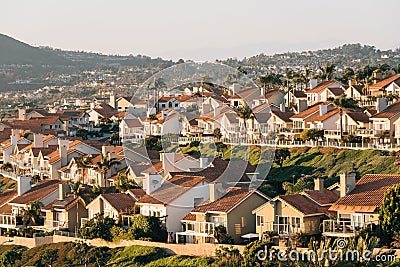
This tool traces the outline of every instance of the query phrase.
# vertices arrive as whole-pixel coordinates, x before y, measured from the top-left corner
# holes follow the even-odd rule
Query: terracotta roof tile
[[[377,113],[370,118],[387,118],[389,119],[394,116],[400,113],[400,101],[397,101],[397,102],[391,105],[381,112]]]
[[[320,83],[315,87],[306,91],[306,95],[308,93],[318,93],[322,91],[327,88],[328,88],[332,85],[338,81],[335,80],[332,80],[328,81],[324,81]]]
[[[400,174],[366,174],[358,181],[354,189],[346,196],[342,197],[334,204],[332,206],[329,210],[344,210],[373,212],[377,208],[381,206],[384,196],[384,195],[388,188],[400,184]]]
[[[221,212],[226,213],[230,212],[233,208],[246,198],[256,191],[249,191],[249,189],[245,187],[233,187],[228,189],[228,192],[223,196],[215,201],[211,202],[207,202],[194,208],[191,212],[201,213],[214,212]]]
[[[327,212],[327,207],[325,208],[321,207],[317,204],[305,196],[300,194],[293,194],[289,195],[282,195],[277,197],[279,198],[300,212],[305,215],[324,214],[328,213]]]
[[[135,203],[134,199],[128,195],[124,193],[109,193],[107,194],[101,194],[101,198],[102,197],[112,206],[119,212],[126,212],[130,210],[134,207]]]
[[[395,81],[400,80],[400,73],[398,74],[396,74],[381,81],[376,83],[369,86],[369,89],[375,90],[378,89],[382,89],[386,87],[391,84],[391,83]]]
[[[329,190],[324,188],[323,191],[315,190],[307,190],[302,193],[303,194],[309,198],[316,202],[321,206],[327,205],[335,203],[338,199],[339,198],[338,195],[333,192]]]
[[[13,199],[10,203],[19,204],[28,204],[37,201],[39,201],[46,196],[55,191],[58,190],[59,184],[63,183],[62,182],[58,180],[45,180],[38,183],[30,190],[24,194]]]

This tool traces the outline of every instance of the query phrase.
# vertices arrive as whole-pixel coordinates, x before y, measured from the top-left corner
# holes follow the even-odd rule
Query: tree
[[[275,151],[275,161],[280,167],[280,169],[282,169],[283,163],[286,159],[290,157],[290,151],[286,148],[280,148]]]
[[[90,166],[92,162],[92,158],[89,156],[84,156],[80,158],[76,161],[76,162],[79,172],[79,176],[81,176],[77,179],[81,181],[84,180],[85,172],[86,169]]]
[[[312,129],[306,129],[300,133],[300,139],[302,139],[304,141],[314,140],[315,141],[319,139],[324,137],[324,130]]]
[[[165,242],[167,239],[167,233],[166,229],[163,225],[158,217],[150,216],[144,216],[140,214],[136,214],[131,217],[131,224],[127,236],[132,239],[139,239],[144,238],[159,242]]]
[[[381,207],[379,211],[379,220],[381,224],[381,228],[386,237],[391,237],[396,234],[400,233],[400,185],[395,185],[387,190],[384,197]]]
[[[136,188],[139,186],[133,180],[129,179],[126,173],[124,172],[119,172],[117,177],[116,186],[117,190],[120,192],[124,192],[130,189]]]
[[[87,253],[90,247],[84,242],[76,242],[73,248],[75,253],[79,260],[79,264],[84,264],[85,266],[86,267],[89,262],[89,257],[88,253]]]
[[[82,137],[83,140],[87,139],[87,135],[89,134],[88,130],[84,129],[78,129],[76,133],[77,138],[78,137]]]
[[[40,224],[42,222],[41,209],[43,206],[44,205],[40,202],[36,201],[28,204],[27,207],[22,210],[22,217],[23,223],[26,227],[27,226],[31,223],[35,224],[36,225]]]
[[[40,258],[41,263],[46,265],[46,264],[50,267],[52,267],[53,262],[58,258],[58,249],[46,249],[42,251],[41,251],[39,255],[39,260]]]
[[[221,225],[214,227],[214,235],[217,240],[219,244],[233,244],[233,240],[232,237],[227,234],[227,231],[225,226]]]
[[[326,63],[323,67],[319,66],[320,74],[320,78],[328,81],[332,79],[335,72],[336,65],[330,63]]]
[[[107,171],[113,166],[121,164],[116,158],[110,158],[110,153],[109,153],[105,155],[103,153],[101,156],[101,160],[96,164],[99,169],[101,170],[103,180],[104,179],[106,179]]]
[[[213,133],[214,137],[216,137],[219,141],[222,137],[222,134],[220,128],[215,128]]]
[[[111,241],[112,240],[112,236],[110,230],[115,224],[115,220],[112,218],[108,217],[104,217],[104,215],[102,214],[96,214],[94,218],[86,222],[79,230],[80,233],[83,237],[88,239],[101,238],[107,241]]]
[[[243,120],[245,129],[247,129],[246,122],[250,119],[254,119],[255,117],[253,113],[251,108],[247,105],[244,105],[237,108],[236,109],[237,115],[238,113],[239,118]]]
[[[0,257],[0,262],[1,266],[7,267],[10,266],[15,266],[15,263],[16,261],[21,259],[22,257],[23,250],[21,249],[13,248],[10,250],[8,250],[3,253]]]
[[[353,109],[358,108],[357,103],[354,99],[350,98],[347,98],[345,94],[344,94],[338,98],[334,99],[330,99],[330,100],[336,107],[339,111],[340,131],[340,138],[342,141],[343,135],[343,109],[346,108]]]
[[[88,252],[90,259],[89,261],[96,264],[98,267],[105,266],[110,257],[110,255],[107,247],[92,247]]]
[[[74,199],[77,199],[76,218],[76,223],[75,232],[77,232],[77,230],[79,227],[79,205],[80,199],[77,198],[83,197],[82,196],[82,188],[81,183],[82,182],[78,181],[70,185],[70,193],[68,193],[74,197]]]

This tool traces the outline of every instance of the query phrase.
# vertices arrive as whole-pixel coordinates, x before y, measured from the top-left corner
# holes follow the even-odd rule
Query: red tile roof
[[[328,81],[324,81],[320,83],[315,87],[306,91],[306,95],[308,93],[318,93],[322,91],[327,88],[328,88],[332,85],[338,81],[335,80],[332,80]]]
[[[135,200],[131,197],[128,195],[124,193],[110,193],[106,194],[101,194],[100,196],[106,200],[111,206],[119,212],[125,212],[129,211],[133,208],[135,204]]]
[[[386,87],[392,83],[392,82],[396,82],[400,83],[400,73],[398,74],[396,74],[381,81],[376,83],[369,86],[369,89],[375,90],[378,89],[382,89]]]
[[[339,198],[338,195],[331,191],[327,189],[323,189],[323,191],[315,190],[306,190],[301,194],[303,194],[309,198],[316,202],[321,206],[327,205],[335,203],[338,199]]]
[[[381,112],[377,113],[371,117],[372,119],[377,118],[387,118],[389,119],[396,115],[400,113],[400,101],[397,101],[397,102],[391,105]]]
[[[28,204],[34,202],[39,201],[45,197],[46,196],[57,190],[59,186],[62,182],[58,180],[45,180],[38,183],[30,190],[24,194],[13,199],[10,203],[19,204]]]
[[[208,201],[203,204],[196,207],[190,212],[197,213],[218,212],[225,213],[229,213],[233,209],[241,202],[248,197],[254,193],[258,194],[269,200],[268,197],[257,191],[249,191],[249,189],[245,187],[233,187],[228,189],[227,193],[223,196],[215,201],[211,202]]]
[[[377,208],[381,206],[384,196],[384,195],[388,188],[400,184],[400,174],[366,174],[358,181],[355,188],[346,196],[340,198],[330,209],[336,211],[343,211],[366,212],[374,212]]]
[[[290,195],[282,195],[277,197],[286,203],[294,208],[305,216],[308,216],[324,214],[329,214],[328,209],[328,207],[322,207],[317,204],[307,197],[301,194],[292,194]]]

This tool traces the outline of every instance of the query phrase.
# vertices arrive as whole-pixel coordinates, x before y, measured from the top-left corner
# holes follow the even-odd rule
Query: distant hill
[[[39,65],[69,65],[71,61],[61,56],[50,50],[46,50],[26,44],[11,37],[7,36],[3,34],[0,34],[0,65],[5,64],[17,64],[24,65],[22,64]]]

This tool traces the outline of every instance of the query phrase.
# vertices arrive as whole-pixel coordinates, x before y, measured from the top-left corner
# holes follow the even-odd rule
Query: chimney
[[[66,194],[70,193],[70,189],[69,185],[65,183],[61,183],[60,185],[59,183],[59,198],[57,199],[62,200],[68,195]]]
[[[230,86],[231,91],[231,95],[234,95],[238,93],[240,89],[240,85],[237,83],[235,83]]]
[[[115,96],[113,92],[111,92],[109,101],[109,105],[113,107],[114,108],[116,108],[116,101]]]
[[[285,112],[285,105],[286,104],[282,103],[280,105],[280,110],[281,112]]]
[[[322,178],[315,178],[314,181],[314,190],[319,191],[323,191],[324,187],[324,179]]]
[[[13,135],[17,137],[17,138],[21,137],[21,132],[22,134],[23,130],[17,129],[11,129],[11,135]]]
[[[214,202],[215,201],[221,197],[223,192],[224,191],[222,187],[222,183],[211,183],[209,184],[210,194],[210,199],[209,197],[210,202]]]
[[[204,157],[200,157],[199,161],[200,167],[200,168],[204,169],[208,167],[209,166],[208,159],[209,158]]]
[[[95,103],[91,102],[90,105],[90,109],[94,109],[95,107]]]
[[[31,177],[29,176],[18,176],[17,179],[18,192],[18,196],[20,196],[27,192],[31,189]]]
[[[33,143],[35,148],[40,147],[44,147],[43,140],[43,135],[39,133],[35,133],[34,136],[34,143]]]
[[[377,113],[379,113],[386,109],[388,106],[388,100],[385,98],[378,98],[376,103],[376,107]]]
[[[351,79],[348,80],[348,85],[351,86],[353,85],[353,83]]]
[[[261,96],[264,97],[265,97],[265,92],[266,94],[265,89],[264,87],[263,87],[261,87]]]
[[[10,136],[11,140],[11,144],[15,149],[15,147],[17,144],[18,140],[18,136],[14,135],[12,135]]]
[[[345,196],[355,188],[355,184],[356,174],[354,173],[343,173],[341,174],[340,175],[340,197],[344,197]]]
[[[213,107],[214,113],[214,117],[218,116],[220,114],[220,110],[219,107]]]
[[[68,164],[67,153],[69,146],[69,140],[64,140],[60,139],[58,140],[59,150],[58,148],[61,161],[61,167],[66,166]]]
[[[310,79],[309,85],[309,89],[311,89],[315,88],[318,84],[318,80],[316,79]]]
[[[383,77],[381,72],[377,71],[374,71],[373,74],[373,78],[374,84],[378,81],[382,80]]]
[[[103,144],[102,149],[102,154],[108,157],[109,160],[116,157],[114,146],[104,146]]]
[[[319,112],[320,116],[321,116],[327,113],[327,105],[321,104],[319,107]]]
[[[26,120],[26,109],[24,108],[19,108],[18,111],[18,119],[21,120]]]
[[[299,113],[303,111],[307,110],[308,106],[307,104],[307,100],[303,99],[299,99],[298,102],[298,109],[297,107],[298,113]]]

